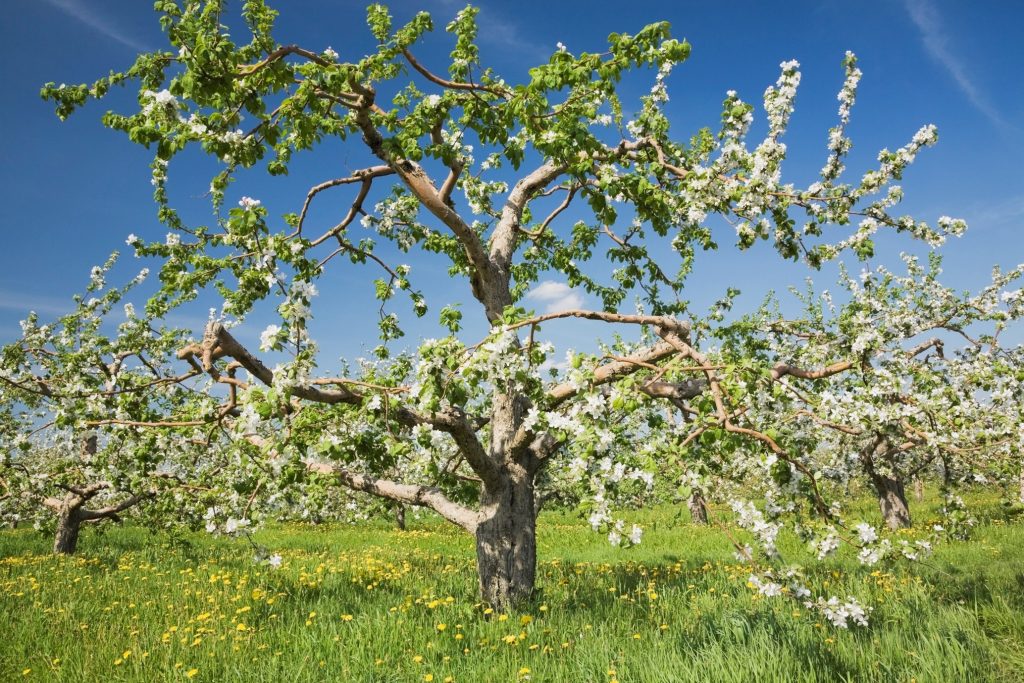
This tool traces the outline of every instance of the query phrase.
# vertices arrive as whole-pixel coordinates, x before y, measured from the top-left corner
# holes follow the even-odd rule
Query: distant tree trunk
[[[395,512],[395,519],[397,530],[406,531],[406,509],[404,505],[399,503],[394,506]]]
[[[70,555],[76,552],[82,521],[81,508],[66,503],[59,513],[53,548],[54,554],[61,554]]]
[[[688,503],[689,510],[691,514],[691,520],[694,524],[705,525],[709,523],[705,499],[702,491],[698,488],[694,488],[689,498]]]
[[[542,494],[534,492],[534,502],[535,518],[539,516],[543,508],[548,502],[557,498],[556,494],[550,491]]]
[[[923,481],[919,478],[915,478],[914,483],[914,497],[916,502],[922,502],[924,498],[924,488]]]
[[[1024,462],[1022,462],[1020,477],[1020,486],[1019,499],[1021,503],[1024,503]]]
[[[533,484],[529,475],[510,477],[506,485],[495,491],[484,488],[481,494],[482,519],[475,532],[481,597],[497,609],[503,610],[522,603],[530,597],[534,589],[536,569],[536,512]]]
[[[872,480],[878,495],[880,508],[883,518],[890,529],[907,528],[911,526],[911,517],[906,498],[904,483],[900,479],[873,473]]]

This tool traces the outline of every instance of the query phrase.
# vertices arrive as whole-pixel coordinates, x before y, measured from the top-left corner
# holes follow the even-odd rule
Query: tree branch
[[[424,424],[430,425],[451,435],[473,469],[487,485],[493,487],[500,486],[502,481],[498,468],[490,458],[476,434],[476,429],[457,406],[441,410],[428,417],[407,407],[401,406],[389,414],[399,423],[408,427]],[[204,368],[207,372],[214,371],[213,360],[228,356],[232,357],[253,376],[268,387],[273,385],[273,372],[238,342],[221,323],[213,322],[207,326],[201,350],[194,345],[179,352],[179,357],[192,356],[198,351],[202,354]],[[362,405],[367,396],[347,388],[350,383],[334,378],[330,382],[338,388],[324,389],[314,384],[290,387],[290,391],[293,396],[318,403]]]
[[[515,249],[523,211],[531,198],[537,193],[565,172],[565,167],[548,161],[518,181],[508,194],[499,222],[490,240],[490,258],[499,269],[506,273]]]
[[[781,363],[772,368],[771,373],[772,379],[777,381],[788,375],[804,379],[820,379],[829,377],[846,371],[854,367],[854,363],[850,361],[841,361],[821,369],[813,370],[809,370]]]
[[[478,523],[478,513],[447,498],[441,490],[435,487],[405,484],[351,472],[327,463],[307,461],[306,466],[310,471],[337,476],[342,484],[354,490],[365,492],[386,499],[412,505],[431,508],[447,520],[474,534]]]
[[[117,504],[94,510],[82,509],[80,514],[83,521],[98,520],[108,518],[116,519],[117,514],[136,505],[141,502],[155,496],[155,492],[150,491],[142,494],[136,494]]]
[[[402,53],[414,69],[422,75],[429,81],[444,88],[456,90],[486,92],[501,97],[507,97],[507,91],[492,87],[448,80],[436,75],[430,71],[415,58],[408,49],[403,48]]]
[[[339,226],[343,228],[349,224],[358,210],[369,191],[373,179],[379,177],[393,174],[395,172],[388,166],[375,166],[355,171],[351,176],[330,180],[315,186],[309,190],[300,213],[296,229],[296,234],[301,234],[308,210],[314,197],[322,191],[341,185],[362,182],[362,187],[349,213]],[[334,229],[314,242],[314,246],[329,237],[338,227]]]
[[[291,54],[298,54],[322,66],[328,66],[333,63],[325,60],[315,53],[293,44],[288,46],[282,46],[276,49],[272,52],[262,61],[249,65],[242,66],[239,70],[239,75],[243,76],[250,75]]]

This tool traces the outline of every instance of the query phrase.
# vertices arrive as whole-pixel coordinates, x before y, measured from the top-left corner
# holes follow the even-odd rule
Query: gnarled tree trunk
[[[76,552],[81,527],[83,520],[80,506],[74,506],[70,501],[66,501],[59,513],[53,548],[53,553],[70,555]]]
[[[394,507],[395,511],[395,519],[397,530],[406,531],[406,509],[404,505],[398,502]]]
[[[481,520],[475,531],[480,592],[482,599],[497,609],[504,610],[526,601],[533,594],[536,572],[536,513],[533,482],[527,473],[509,478],[505,486],[496,491],[484,490],[481,495]]]
[[[871,477],[878,495],[880,508],[883,518],[890,529],[907,528],[911,526],[911,517],[906,498],[904,483],[900,479],[873,473]]]
[[[709,522],[706,505],[706,501],[700,489],[694,488],[688,500],[688,505],[691,516],[691,520],[694,524],[707,525]]]

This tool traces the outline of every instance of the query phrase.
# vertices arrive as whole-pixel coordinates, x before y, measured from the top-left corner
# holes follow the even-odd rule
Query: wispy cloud
[[[45,2],[103,35],[138,52],[145,52],[151,49],[138,40],[122,31],[109,20],[79,0],[43,0]]]
[[[1024,193],[995,203],[988,203],[976,205],[973,209],[964,212],[969,225],[973,228],[1001,227],[1012,224],[1017,225],[1024,221]]]
[[[548,280],[539,284],[527,293],[527,298],[546,304],[545,313],[551,313],[580,308],[585,300],[582,294],[574,290],[565,283]]]
[[[532,60],[546,60],[554,50],[555,46],[545,47],[531,40],[521,29],[519,25],[503,18],[490,8],[483,6],[477,18],[478,26],[478,39],[481,44],[488,44],[529,57]]]
[[[929,56],[944,68],[973,106],[999,127],[1012,128],[972,79],[965,64],[953,50],[953,43],[946,32],[940,15],[932,0],[904,0],[905,6],[913,22],[920,32],[924,46]]]
[[[74,308],[74,304],[69,298],[65,299],[53,297],[41,297],[25,293],[0,290],[0,311],[9,311],[25,315],[32,311],[45,315],[62,315],[68,313]]]

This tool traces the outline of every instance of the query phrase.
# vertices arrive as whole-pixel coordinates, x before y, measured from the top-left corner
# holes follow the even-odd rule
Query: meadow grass
[[[1024,681],[1024,521],[999,507],[993,496],[978,495],[979,524],[967,543],[941,545],[927,564],[862,568],[849,551],[814,568],[807,581],[819,595],[855,596],[873,609],[869,628],[838,629],[791,598],[764,599],[746,584],[752,566],[735,560],[732,545],[720,529],[696,527],[671,507],[642,511],[632,516],[647,527],[641,546],[615,550],[571,513],[547,512],[541,517],[537,597],[523,609],[503,616],[489,611],[476,598],[472,539],[454,527],[423,517],[402,533],[380,522],[361,527],[281,525],[258,533],[255,540],[284,556],[280,569],[255,564],[249,543],[198,535],[176,540],[129,526],[83,535],[78,557],[50,556],[49,539],[30,530],[0,531],[0,680],[99,681],[595,681]],[[787,560],[806,559],[805,550],[792,539],[783,540]],[[927,524],[938,502],[932,498],[914,508],[918,519]],[[877,521],[877,510],[864,499],[865,517]]]

